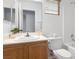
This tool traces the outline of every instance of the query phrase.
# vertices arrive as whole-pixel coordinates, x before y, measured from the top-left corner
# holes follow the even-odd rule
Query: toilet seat
[[[60,50],[55,50],[55,52],[59,55],[63,57],[71,57],[71,53],[64,49],[58,49]]]

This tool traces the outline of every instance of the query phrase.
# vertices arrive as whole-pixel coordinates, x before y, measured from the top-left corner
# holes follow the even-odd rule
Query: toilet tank
[[[49,40],[49,48],[53,50],[61,49],[63,45],[63,41],[62,38],[58,38],[56,39],[57,38]]]

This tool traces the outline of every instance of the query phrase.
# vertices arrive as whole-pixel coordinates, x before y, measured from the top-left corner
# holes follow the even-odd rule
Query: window
[[[46,0],[44,6],[46,15],[47,14],[61,15],[60,14],[60,1],[62,0]]]
[[[14,23],[15,21],[15,9],[12,9],[12,21],[11,18],[11,8],[4,8],[4,20]]]

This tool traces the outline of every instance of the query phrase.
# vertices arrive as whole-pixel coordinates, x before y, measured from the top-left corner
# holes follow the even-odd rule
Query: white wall
[[[66,42],[70,42],[71,40],[70,35],[73,34],[75,35],[75,8],[74,10],[75,6],[73,1],[75,0],[62,0],[61,5],[61,15],[60,16],[45,14],[43,14],[43,25],[42,23],[43,27],[42,25],[42,31],[46,33],[50,33],[52,35],[54,33],[61,34],[59,35],[64,35],[64,41]]]
[[[64,8],[64,41],[66,42],[70,42],[71,40],[71,39],[70,35],[73,34],[75,35],[75,6],[74,1],[76,0],[64,0],[64,4],[63,2]]]
[[[50,33],[51,34],[56,33],[60,35],[62,35],[62,16],[50,15],[45,15],[44,13],[43,23],[43,27],[42,28],[43,32]]]
[[[11,28],[11,22],[5,21],[3,21],[3,34],[9,33]]]
[[[58,35],[63,35],[62,31],[63,32],[63,28],[62,28],[63,23],[62,24],[63,14],[62,14],[62,2],[61,2],[61,6],[60,7],[61,7],[61,12],[60,13],[61,13],[61,15],[58,16],[58,15],[46,14],[44,13],[45,10],[44,10],[44,8],[43,8],[43,13],[44,13],[43,15],[43,24],[42,24],[43,26],[42,26],[42,31],[46,33],[50,33],[52,35],[53,33],[57,33]],[[44,2],[43,2],[43,5],[44,5]],[[45,7],[43,6],[43,7]]]
[[[41,3],[39,2],[30,2],[24,1],[22,4],[22,8],[26,10],[31,10],[35,11],[35,31],[41,31],[41,24],[40,26],[41,20]],[[5,0],[3,2],[3,6],[6,7],[12,8],[11,7],[15,8],[15,1],[13,0]],[[6,30],[5,29],[5,27],[8,27],[6,26],[2,29],[4,29],[6,33],[7,32],[8,32],[10,31]],[[12,1],[14,2],[12,3],[11,1]],[[10,5],[12,4],[12,6]],[[7,29],[9,28],[6,28],[6,29]]]

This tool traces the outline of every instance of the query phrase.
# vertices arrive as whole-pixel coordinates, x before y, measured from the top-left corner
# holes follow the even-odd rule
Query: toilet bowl
[[[68,51],[64,49],[57,49],[59,50],[54,50],[54,54],[56,55],[58,59],[73,59],[70,57],[72,57],[71,53]]]

